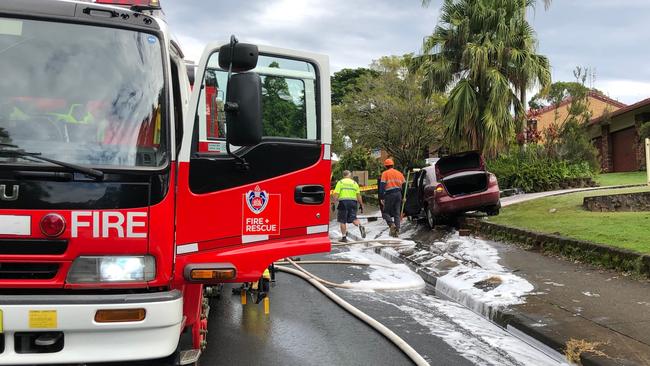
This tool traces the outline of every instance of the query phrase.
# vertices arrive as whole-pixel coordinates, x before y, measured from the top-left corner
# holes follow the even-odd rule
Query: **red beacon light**
[[[46,215],[41,219],[40,226],[41,231],[45,236],[52,237],[57,237],[61,235],[65,231],[66,225],[65,219],[60,215],[55,213],[51,213]]]
[[[100,4],[114,5],[123,6],[136,7],[150,9],[160,9],[160,0],[94,0],[95,3]]]

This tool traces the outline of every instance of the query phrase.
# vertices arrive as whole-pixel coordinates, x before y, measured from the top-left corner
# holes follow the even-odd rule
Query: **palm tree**
[[[507,143],[515,132],[516,122],[512,115],[512,110],[519,116],[524,114],[523,102],[519,99],[518,90],[537,84],[543,88],[550,84],[550,66],[547,58],[535,53],[535,37],[533,29],[522,16],[520,0],[445,0],[442,6],[439,23],[431,36],[426,37],[423,46],[423,54],[414,58],[412,68],[421,70],[424,74],[423,92],[427,95],[437,92],[449,92],[449,97],[443,112],[447,136],[457,149],[469,148],[493,153]]]
[[[517,87],[519,89],[520,101],[524,105],[523,112],[517,116],[520,124],[519,130],[523,132],[527,127],[526,112],[525,114],[526,109],[525,104],[527,100],[527,91],[529,86],[525,81],[527,77],[523,76],[519,78],[521,80]],[[521,0],[520,9],[521,7],[522,15],[524,21],[527,17],[527,9],[536,5],[536,0]],[[548,10],[553,0],[543,0],[545,10]],[[525,140],[524,143],[525,146]]]

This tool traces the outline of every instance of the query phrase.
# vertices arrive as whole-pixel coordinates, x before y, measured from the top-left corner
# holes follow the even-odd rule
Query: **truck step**
[[[191,349],[193,350],[188,350],[180,351],[178,365],[189,365],[194,363],[198,361],[200,357],[201,353],[201,351],[197,349]]]

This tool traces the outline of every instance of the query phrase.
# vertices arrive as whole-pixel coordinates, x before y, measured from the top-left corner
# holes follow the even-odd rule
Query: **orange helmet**
[[[384,161],[384,166],[388,167],[389,166],[394,166],[394,163],[392,159],[389,158]]]

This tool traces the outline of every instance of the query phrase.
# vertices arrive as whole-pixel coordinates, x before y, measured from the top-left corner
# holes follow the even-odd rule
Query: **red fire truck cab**
[[[328,57],[312,53],[226,42],[210,43],[195,70],[195,84],[191,88],[183,53],[172,38],[156,1],[127,1],[3,0],[0,4],[0,69],[4,70],[0,91],[0,364],[80,363],[153,359],[177,355],[179,364],[195,362],[204,347],[208,308],[204,296],[205,287],[226,282],[257,282],[273,261],[290,256],[329,251],[328,227],[331,125]],[[192,340],[186,348],[178,344],[181,337]]]

